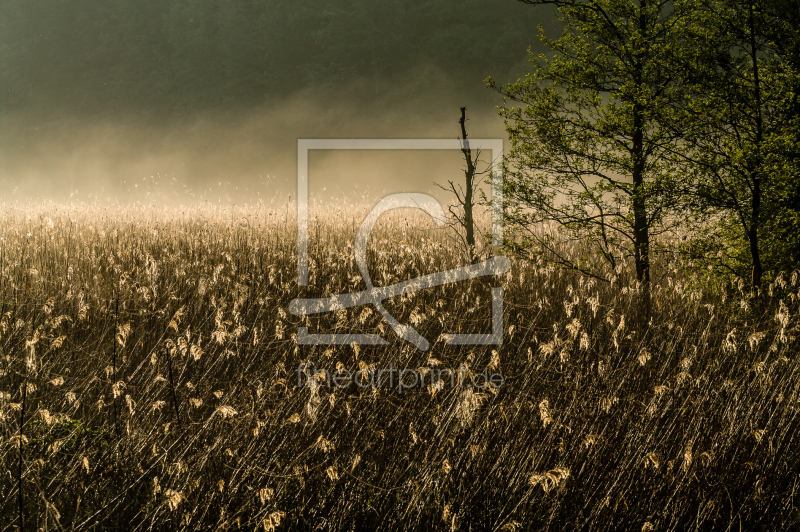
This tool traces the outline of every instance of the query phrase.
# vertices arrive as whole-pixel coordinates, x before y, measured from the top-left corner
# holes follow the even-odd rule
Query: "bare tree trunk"
[[[446,191],[451,192],[455,195],[456,203],[449,206],[448,210],[454,219],[450,224],[455,230],[461,244],[465,247],[469,261],[473,264],[478,263],[478,256],[476,248],[474,210],[477,193],[476,189],[480,185],[482,173],[477,171],[477,163],[480,156],[480,149],[476,149],[474,158],[467,139],[466,124],[466,107],[461,107],[461,117],[459,121],[461,128],[461,149],[466,162],[464,186],[448,179],[448,187],[437,183],[435,185]],[[462,228],[465,234],[460,233]]]
[[[460,123],[463,142],[462,149],[467,165],[465,172],[466,183],[464,200],[463,204],[464,208],[464,226],[466,234],[466,242],[471,263],[476,261],[473,210],[473,191],[475,172],[475,164],[472,158],[470,149],[468,144],[465,126],[465,117],[466,107],[460,107],[461,113]]]

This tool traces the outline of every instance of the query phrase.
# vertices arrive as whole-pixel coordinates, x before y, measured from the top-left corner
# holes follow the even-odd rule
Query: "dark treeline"
[[[58,1],[4,0],[0,5],[0,84],[3,88],[0,107],[7,112],[52,113],[86,116],[133,111],[144,116],[173,116],[199,109],[244,108],[309,87],[337,86],[361,79],[367,88],[359,97],[369,97],[370,81],[393,79],[400,81],[419,64],[433,65],[476,91],[485,91],[479,82],[488,75],[523,75],[525,47],[540,47],[536,29],[544,14],[514,2],[491,3],[477,0],[367,2],[363,0],[288,2],[201,0],[82,0]],[[548,29],[558,28],[556,18],[548,15]]]

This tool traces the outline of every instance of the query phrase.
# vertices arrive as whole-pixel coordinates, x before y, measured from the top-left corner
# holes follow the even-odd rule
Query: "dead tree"
[[[461,107],[461,117],[459,121],[461,129],[461,149],[467,167],[464,169],[465,179],[464,185],[455,184],[452,180],[448,180],[448,187],[437,184],[441,189],[452,192],[455,196],[457,203],[450,206],[448,210],[453,217],[454,221],[451,226],[463,228],[463,236],[459,231],[455,232],[460,238],[471,263],[477,262],[478,258],[476,250],[474,211],[478,189],[482,181],[483,172],[477,172],[477,165],[481,151],[476,148],[474,159],[467,139],[466,124],[466,107]]]

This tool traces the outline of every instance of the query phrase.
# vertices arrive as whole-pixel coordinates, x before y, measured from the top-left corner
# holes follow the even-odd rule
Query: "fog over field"
[[[444,79],[437,85],[427,82],[414,100],[405,96],[405,88],[386,83],[377,100],[362,102],[355,91],[361,87],[338,89],[333,93],[308,88],[243,111],[220,111],[198,112],[180,123],[146,124],[132,116],[128,121],[67,119],[56,122],[41,121],[31,128],[26,118],[15,114],[5,120],[10,126],[3,135],[3,191],[5,202],[41,199],[121,203],[128,201],[183,203],[202,201],[239,203],[282,198],[296,194],[297,138],[457,138],[460,132],[458,102],[453,104]],[[447,179],[459,179],[464,158],[459,152],[368,153],[310,153],[310,193],[317,196],[334,190],[341,197],[357,200],[366,187],[376,193],[412,183],[419,192],[438,191],[433,182],[445,183]],[[503,138],[503,124],[485,97],[468,93],[460,101],[469,108],[469,130],[475,137]],[[15,131],[26,131],[14,139]]]
[[[250,202],[294,195],[296,176],[296,142],[298,138],[457,138],[460,106],[468,107],[468,131],[471,137],[505,137],[502,121],[494,109],[502,100],[482,82],[488,75],[510,80],[524,74],[525,48],[541,49],[535,28],[540,22],[555,27],[555,19],[512,2],[495,5],[479,2],[424,2],[407,7],[395,2],[374,6],[357,1],[339,2],[333,10],[324,1],[305,4],[207,1],[190,5],[177,2],[108,3],[89,0],[59,4],[9,1],[0,6],[0,85],[7,88],[0,97],[0,201],[25,201],[39,199],[116,202]],[[432,181],[460,176],[459,152],[446,155],[414,154],[386,159],[377,153],[360,162],[337,159],[335,168],[327,166],[324,154],[313,155],[311,172],[326,168],[325,184],[314,190],[318,179],[311,178],[311,194],[333,191],[358,198],[366,186],[376,192],[412,182],[421,192],[432,188]]]

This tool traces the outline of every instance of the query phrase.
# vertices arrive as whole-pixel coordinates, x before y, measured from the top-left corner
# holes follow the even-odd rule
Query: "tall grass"
[[[638,291],[630,265],[621,266],[609,282],[584,279],[539,263],[514,258],[510,273],[402,295],[386,302],[387,311],[432,341],[429,353],[397,340],[378,314],[364,306],[304,319],[287,313],[289,301],[364,289],[351,248],[360,213],[336,212],[311,220],[310,286],[297,288],[296,229],[286,211],[257,208],[111,208],[46,204],[3,208],[0,261],[0,527],[51,530],[121,529],[135,530],[257,529],[274,530],[788,530],[800,527],[800,447],[798,443],[800,391],[798,272],[787,272],[770,285],[757,307],[738,285],[707,294],[679,264],[661,263],[653,290],[653,316],[648,324],[638,315]],[[370,273],[377,286],[466,264],[447,232],[400,212],[379,225],[370,243]],[[356,386],[340,389],[307,377],[299,386],[297,369],[302,364],[334,373],[339,368],[448,368],[464,379],[462,386],[436,385],[407,390]],[[491,286],[505,289],[503,346],[449,346],[442,340],[446,333],[491,332]],[[391,342],[388,346],[297,346],[297,326],[316,332],[380,333]],[[499,389],[476,389],[468,378],[490,367],[507,379]]]

